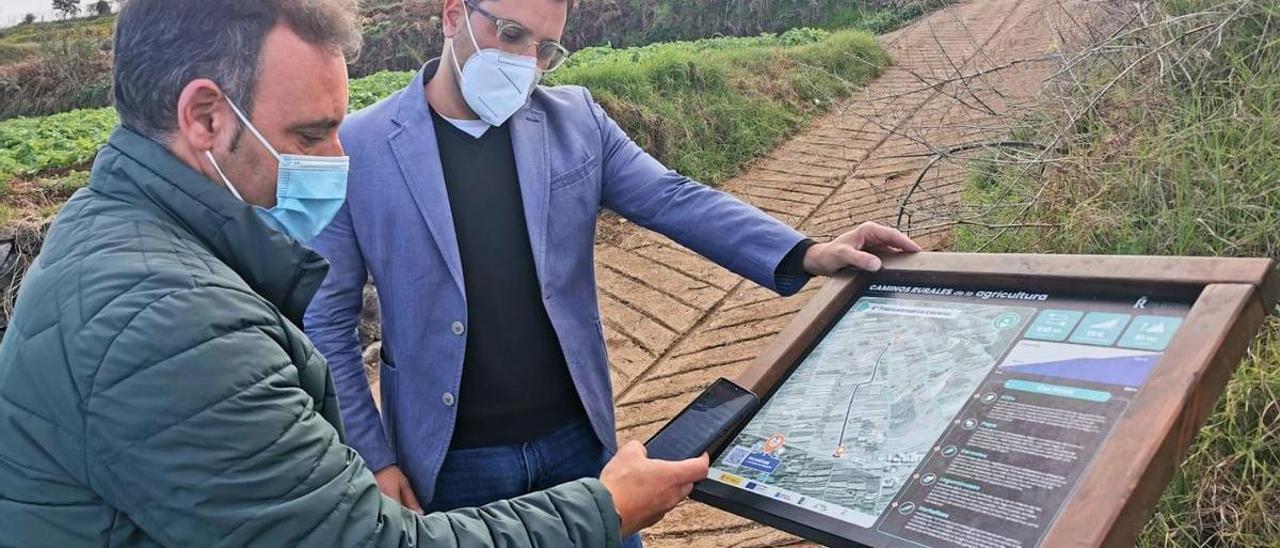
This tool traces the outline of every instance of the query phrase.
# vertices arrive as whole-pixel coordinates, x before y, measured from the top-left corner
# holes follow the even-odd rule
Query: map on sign
[[[864,297],[852,306],[718,458],[709,477],[863,527],[872,526],[959,411],[1038,311],[1032,307],[916,299]]]

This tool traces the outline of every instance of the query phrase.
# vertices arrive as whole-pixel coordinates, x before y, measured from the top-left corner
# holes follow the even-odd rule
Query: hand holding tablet
[[[726,379],[722,378],[716,381],[656,434],[645,444],[649,458],[674,461],[692,458],[707,452],[714,442],[735,428],[741,420],[757,409],[760,400],[756,395]]]

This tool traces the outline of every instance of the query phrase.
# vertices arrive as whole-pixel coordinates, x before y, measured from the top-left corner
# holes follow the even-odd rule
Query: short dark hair
[[[218,83],[234,102],[247,112],[252,112],[254,87],[258,76],[261,50],[268,30],[282,22],[307,43],[328,48],[351,59],[356,55],[361,43],[357,13],[352,0],[130,0],[122,6],[116,25],[114,42],[113,97],[123,125],[157,141],[162,140],[176,128],[177,102],[182,91],[193,79],[206,78]]]
[[[567,14],[571,15],[575,4],[575,0],[563,0],[566,2],[567,6]]]

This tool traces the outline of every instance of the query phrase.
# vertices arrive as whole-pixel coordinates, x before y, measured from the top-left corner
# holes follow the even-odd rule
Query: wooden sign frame
[[[1195,301],[1177,333],[1143,385],[1114,424],[1110,438],[1101,447],[1039,546],[1119,547],[1132,545],[1191,443],[1260,328],[1267,312],[1280,314],[1280,269],[1271,259],[1057,255],[922,253],[886,257],[880,274],[843,273],[830,279],[763,353],[740,374],[735,382],[763,396],[770,394],[872,279],[884,275],[905,275],[919,282],[942,286],[964,285],[1047,291],[1130,293],[1141,295],[1181,295]],[[712,450],[715,457],[730,440],[725,438]],[[698,489],[693,498],[707,502],[708,497]]]

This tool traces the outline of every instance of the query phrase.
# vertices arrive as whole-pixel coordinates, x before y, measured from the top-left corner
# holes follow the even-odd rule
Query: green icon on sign
[[[864,301],[857,303],[856,309],[855,307],[856,312],[864,312],[871,308],[871,303]]]
[[[1158,351],[1162,351],[1166,349],[1176,331],[1182,322],[1181,318],[1152,316],[1138,316],[1128,328],[1118,343],[1121,347]]]
[[[1021,322],[1021,315],[1014,313],[1001,313],[994,321],[994,326],[998,329],[1004,330],[1015,327]]]
[[[1085,316],[1069,339],[1069,342],[1095,345],[1108,346],[1114,344],[1130,321],[1131,316],[1125,314],[1093,312]]]

